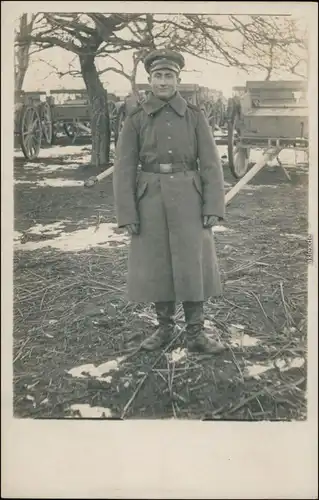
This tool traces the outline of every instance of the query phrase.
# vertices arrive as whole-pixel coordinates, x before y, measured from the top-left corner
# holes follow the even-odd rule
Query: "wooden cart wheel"
[[[41,121],[39,113],[35,107],[31,106],[23,106],[21,111],[20,122],[20,134],[21,148],[25,158],[31,160],[37,158],[40,150],[41,145],[42,133]]]
[[[53,143],[53,128],[52,113],[51,108],[48,102],[43,102],[45,103],[41,103],[40,109],[40,113],[42,128],[43,135],[47,144],[52,145]]]
[[[228,161],[229,167],[233,176],[237,179],[242,178],[246,173],[248,171],[249,165],[250,148],[243,148],[239,146],[240,138],[239,118],[240,116],[239,105],[233,99],[228,110]]]

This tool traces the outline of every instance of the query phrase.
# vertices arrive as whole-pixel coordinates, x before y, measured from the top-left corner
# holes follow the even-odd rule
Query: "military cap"
[[[185,62],[184,57],[179,53],[172,50],[165,49],[161,50],[157,50],[153,51],[145,57],[144,61],[144,65],[145,69],[149,74],[156,70],[165,69],[169,69],[178,73],[179,73],[184,66]]]

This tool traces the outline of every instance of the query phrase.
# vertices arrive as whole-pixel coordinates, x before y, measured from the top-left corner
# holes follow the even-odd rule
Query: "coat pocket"
[[[142,199],[145,194],[147,190],[148,185],[147,182],[142,182],[137,185],[136,196],[136,201],[137,203]]]
[[[200,177],[197,175],[195,175],[192,180],[194,186],[199,195],[203,198],[203,192],[202,183]]]

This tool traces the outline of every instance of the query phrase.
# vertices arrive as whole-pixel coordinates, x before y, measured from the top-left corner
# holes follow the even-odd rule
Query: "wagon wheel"
[[[108,105],[109,121],[111,133],[112,134],[115,141],[116,143],[116,138],[117,130],[116,132],[117,123],[118,111],[116,105],[114,101],[108,101]]]
[[[235,101],[231,99],[229,104],[228,113],[228,159],[229,167],[233,176],[237,179],[239,179],[245,175],[249,168],[249,164],[250,148],[244,148],[239,146],[240,138],[240,105]]]
[[[42,133],[41,121],[40,116],[36,108],[32,106],[24,106],[21,111],[20,122],[20,131],[21,148],[23,153],[25,157],[30,160],[34,159],[38,156],[40,149],[41,145]]]
[[[52,145],[53,143],[53,128],[52,113],[51,108],[48,102],[45,102],[41,104],[40,109],[40,113],[42,128],[43,135],[47,144]]]

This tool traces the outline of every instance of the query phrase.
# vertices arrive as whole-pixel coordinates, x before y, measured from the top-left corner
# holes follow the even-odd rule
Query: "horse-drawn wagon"
[[[57,135],[62,132],[75,141],[78,136],[91,135],[91,110],[86,90],[82,89],[56,89],[58,90],[27,92],[17,92],[15,96],[14,121],[14,133],[17,147],[20,147],[26,159],[31,160],[37,158],[42,144],[52,145]],[[120,114],[121,100],[114,94],[108,92],[108,109],[110,121],[111,137],[116,143],[118,135],[118,122]]]
[[[91,135],[91,109],[86,89],[59,89],[50,91],[51,107],[55,129],[58,130],[62,128],[67,135],[74,141],[79,135]],[[108,109],[110,122],[111,134],[116,143],[117,137],[116,128],[119,104],[121,104],[115,94],[108,93]]]
[[[308,119],[307,86],[305,82],[299,81],[248,81],[245,87],[234,87],[234,96],[229,99],[227,111],[228,133],[228,160],[230,169],[235,178],[239,179],[245,175],[249,168],[250,150],[256,148],[260,148],[266,152],[270,150],[274,151],[272,156],[278,156],[281,150],[290,148],[308,150]]]
[[[220,127],[225,125],[226,118],[227,102],[221,91],[214,90],[195,84],[180,84],[178,87],[179,92],[185,100],[201,108],[207,118],[210,125],[213,131],[220,131]],[[118,109],[117,125],[116,126],[117,133],[119,133],[126,117],[134,107],[143,102],[143,101],[151,90],[149,84],[136,84],[136,92],[128,94]],[[217,133],[216,138],[216,143],[222,135]]]
[[[201,108],[214,131],[215,126],[220,127],[225,123],[227,102],[222,93],[223,92],[204,87],[197,84],[180,84],[177,89],[185,100]],[[138,84],[137,87],[138,91],[146,96],[150,89],[149,84]]]

